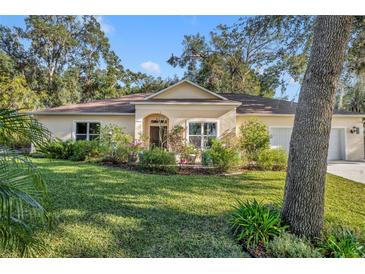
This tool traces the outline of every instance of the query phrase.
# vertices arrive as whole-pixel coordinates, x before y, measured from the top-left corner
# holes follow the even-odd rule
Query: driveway
[[[344,161],[338,161],[334,162],[329,162],[328,165],[327,169],[328,173],[330,173],[348,179],[365,184],[365,163],[364,161],[360,162]]]

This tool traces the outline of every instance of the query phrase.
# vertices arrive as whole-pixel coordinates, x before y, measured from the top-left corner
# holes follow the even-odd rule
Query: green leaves
[[[0,70],[5,70],[5,74],[0,73],[1,77],[7,75],[7,79],[0,79],[0,87],[6,88],[6,94],[15,93],[15,97],[8,98],[12,104],[3,105],[3,107],[28,107],[32,109],[43,106],[53,107],[69,103],[76,103],[108,97],[117,97],[121,89],[120,83],[123,79],[125,73],[119,57],[111,50],[108,38],[101,28],[100,24],[95,16],[57,16],[47,15],[37,16],[33,15],[25,18],[25,28],[0,26],[0,66]],[[19,92],[26,92],[27,97],[18,96]],[[28,46],[23,46],[24,42]]]
[[[148,150],[143,151],[139,156],[140,157],[139,166],[142,170],[146,170],[154,172],[163,172],[167,173],[172,174],[176,173],[176,164],[175,155],[172,153],[167,151],[162,148],[155,147]]]
[[[28,255],[32,252],[31,243],[33,243],[32,233],[35,228],[45,225],[47,218],[46,211],[43,206],[44,199],[47,192],[46,186],[39,172],[28,158],[6,147],[6,145],[10,145],[14,140],[21,138],[30,142],[38,146],[42,146],[47,142],[50,137],[49,132],[36,120],[25,114],[19,113],[14,110],[0,109],[0,211],[0,246],[8,249],[20,251],[21,255]]]
[[[271,256],[277,258],[322,258],[321,254],[317,248],[306,238],[297,236],[293,234],[287,233],[283,233],[283,234],[275,238],[267,244],[266,248],[270,255]]]
[[[236,23],[230,26],[220,24],[210,34],[209,39],[199,34],[193,35],[185,35],[183,41],[183,51],[180,56],[172,55],[167,62],[174,67],[178,66],[186,69],[184,76],[211,90],[218,92],[231,92],[272,97],[278,87],[285,88],[291,78],[299,80],[304,72],[311,42],[313,17],[303,16],[254,16],[240,18]]]
[[[364,244],[359,241],[358,237],[354,231],[348,228],[344,227],[337,227],[328,231],[326,239],[323,242],[320,247],[322,252],[328,257],[343,258],[359,258],[365,255],[365,248]]]
[[[46,211],[41,204],[47,192],[46,186],[39,172],[31,162],[25,157],[3,147],[1,147],[0,158],[0,230],[1,238],[0,245],[5,248],[18,250],[25,256],[28,243],[32,242],[32,234],[34,229],[39,226],[43,227],[46,223],[47,217]]]
[[[269,133],[266,125],[262,122],[255,119],[246,121],[239,129],[240,131],[239,142],[241,147],[244,151],[249,161],[256,161],[261,150],[269,149],[270,139]]]
[[[204,157],[207,157],[211,159],[213,166],[217,168],[219,171],[224,172],[237,168],[237,167],[240,162],[240,156],[238,152],[236,147],[226,145],[221,141],[213,139],[212,142],[211,148],[206,151]]]
[[[229,222],[238,241],[243,241],[247,248],[255,246],[261,242],[266,243],[275,236],[280,235],[288,227],[281,225],[280,214],[279,212],[268,207],[254,200],[252,201],[238,202],[238,205],[234,207],[234,211]]]
[[[4,109],[0,109],[0,145],[10,145],[13,141],[21,139],[27,141],[32,144],[37,146],[41,146],[48,142],[50,138],[50,132],[37,120],[33,118],[27,114],[18,112],[16,110]]]
[[[261,169],[266,170],[285,170],[287,166],[288,158],[287,152],[282,148],[273,148],[271,149],[265,149],[260,151],[258,155],[257,162],[258,165]]]

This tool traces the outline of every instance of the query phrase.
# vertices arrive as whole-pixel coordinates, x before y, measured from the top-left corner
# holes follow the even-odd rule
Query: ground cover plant
[[[321,258],[322,256],[318,248],[315,248],[312,243],[308,240],[289,233],[284,233],[270,241],[266,247],[270,257],[283,258]]]

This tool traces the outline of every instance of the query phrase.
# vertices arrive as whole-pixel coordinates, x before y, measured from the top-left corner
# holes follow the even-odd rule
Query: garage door
[[[345,159],[345,143],[344,141],[345,137],[345,133],[344,129],[340,128],[332,128],[331,130],[328,156],[328,160],[341,160]],[[270,142],[272,147],[280,147],[284,148],[287,152],[289,151],[290,137],[292,132],[292,128],[279,127],[275,127],[270,129],[271,137]]]
[[[328,160],[341,160],[345,159],[345,152],[344,154],[345,148],[345,143],[344,141],[345,137],[345,133],[344,129],[336,128],[332,128],[330,136],[329,150],[328,155]]]

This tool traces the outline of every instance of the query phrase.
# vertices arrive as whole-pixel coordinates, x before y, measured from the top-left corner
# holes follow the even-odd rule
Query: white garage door
[[[344,129],[340,128],[332,128],[331,130],[328,156],[328,160],[341,160],[345,159],[345,140],[344,142],[345,137],[345,133]],[[292,128],[278,127],[274,127],[270,129],[271,136],[270,143],[272,147],[283,147],[287,151],[289,151],[290,137],[292,132]]]
[[[331,130],[329,148],[328,156],[328,160],[341,160],[345,159],[345,152],[344,154],[345,148],[345,140],[344,142],[345,137],[345,133],[344,129],[340,128],[332,128]]]

